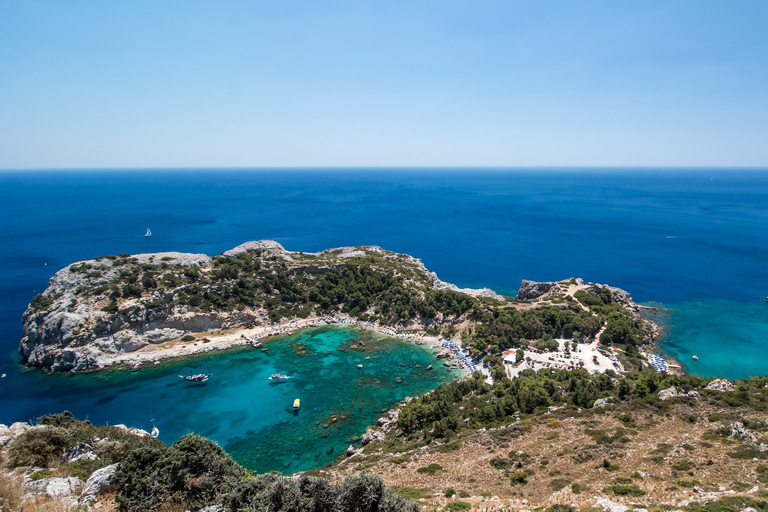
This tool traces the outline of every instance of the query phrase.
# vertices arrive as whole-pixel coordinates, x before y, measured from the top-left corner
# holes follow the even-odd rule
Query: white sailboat
[[[146,237],[151,237],[152,235],[151,230],[148,228],[145,234]]]

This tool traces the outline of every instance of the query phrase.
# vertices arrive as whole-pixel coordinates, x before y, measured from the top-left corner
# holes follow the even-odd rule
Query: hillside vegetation
[[[424,330],[449,337],[459,336],[475,357],[500,368],[503,351],[529,345],[529,340],[559,338],[583,341],[599,335],[604,346],[615,346],[631,367],[639,367],[637,347],[653,338],[652,325],[633,310],[627,295],[615,295],[610,288],[596,285],[579,287],[573,295],[565,293],[571,284],[568,280],[547,295],[546,300],[530,302],[470,295],[455,290],[432,275],[418,259],[372,247],[336,249],[314,254],[289,252],[274,242],[252,242],[216,257],[172,253],[108,256],[74,264],[58,272],[45,292],[33,298],[24,316],[25,334],[20,349],[26,363],[55,371],[87,369],[99,366],[98,352],[118,354],[137,350],[144,346],[180,338],[183,333],[275,323],[286,320],[344,313],[357,319],[400,328]]]

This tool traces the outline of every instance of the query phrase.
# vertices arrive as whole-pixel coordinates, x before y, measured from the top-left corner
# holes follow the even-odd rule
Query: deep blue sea
[[[554,170],[403,169],[211,170],[72,171],[0,172],[0,372],[9,375],[0,381],[0,423],[65,409],[78,411],[103,401],[92,417],[111,422],[122,421],[129,401],[115,405],[114,394],[146,393],[148,387],[175,383],[150,376],[134,390],[120,377],[104,380],[96,397],[92,384],[83,401],[58,378],[19,370],[16,350],[22,331],[20,318],[30,298],[44,289],[53,272],[72,262],[99,255],[173,250],[217,254],[249,240],[274,239],[290,250],[315,251],[338,246],[371,244],[418,257],[444,280],[468,287],[488,286],[503,294],[514,294],[521,279],[556,280],[574,276],[627,289],[637,301],[659,303],[670,310],[663,315],[668,331],[662,345],[667,354],[678,357],[692,374],[740,378],[768,372],[768,170],[686,169]],[[190,398],[183,405],[189,416],[208,414],[207,421],[232,422],[225,410],[212,413]],[[226,428],[217,440],[242,447],[248,428]],[[174,420],[166,440],[192,427]],[[147,417],[152,413],[141,410],[130,418]],[[152,238],[142,236],[151,227]]]

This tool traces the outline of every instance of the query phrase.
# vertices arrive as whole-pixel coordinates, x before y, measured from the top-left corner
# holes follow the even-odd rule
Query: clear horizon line
[[[0,172],[40,172],[63,171],[208,171],[222,170],[239,171],[269,171],[352,170],[472,170],[509,171],[542,170],[578,171],[583,170],[714,170],[768,171],[768,166],[726,166],[722,165],[710,166],[697,166],[693,165],[679,166],[672,165],[668,166],[660,165],[653,166],[609,165],[547,166],[475,166],[470,165],[444,166],[433,165],[427,166],[362,166],[346,165],[342,166],[320,165],[318,166],[196,166],[192,167],[174,166],[108,167],[93,166],[83,167],[58,167],[0,168]]]

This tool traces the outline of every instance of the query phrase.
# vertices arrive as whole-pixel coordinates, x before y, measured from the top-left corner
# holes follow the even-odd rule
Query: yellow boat
[[[293,404],[293,408],[295,411],[299,410],[300,406],[300,399],[296,398],[298,399],[295,399]]]

